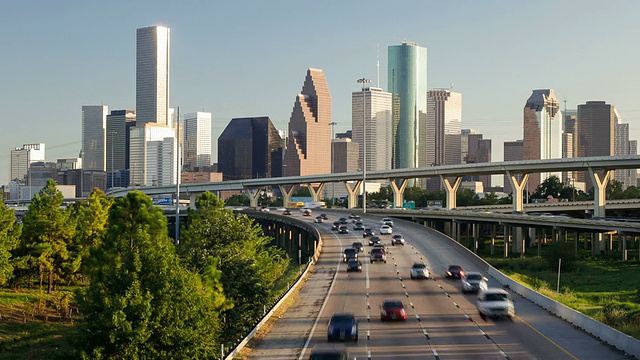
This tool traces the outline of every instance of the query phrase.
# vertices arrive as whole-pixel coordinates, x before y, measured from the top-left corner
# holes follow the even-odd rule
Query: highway
[[[478,316],[475,306],[475,294],[461,294],[459,280],[445,280],[444,271],[448,264],[459,264],[467,271],[479,271],[489,278],[489,287],[498,287],[498,283],[486,274],[486,265],[474,255],[448,238],[430,229],[408,222],[395,220],[394,233],[402,233],[407,241],[405,246],[391,246],[389,234],[380,236],[388,249],[387,263],[369,263],[369,245],[362,254],[363,273],[346,272],[346,265],[341,262],[341,252],[355,241],[364,242],[360,231],[340,235],[330,230],[332,222],[345,214],[328,212],[329,221],[315,225],[320,229],[324,243],[322,255],[306,286],[316,290],[311,294],[301,294],[300,300],[287,313],[298,314],[294,324],[286,320],[287,314],[276,324],[252,357],[263,359],[307,359],[313,347],[331,347],[326,338],[327,323],[332,314],[338,312],[352,312],[359,320],[359,341],[345,343],[352,358],[363,359],[628,359],[623,353],[611,348],[525,299],[513,294],[517,315],[515,321],[503,320],[483,320]],[[380,321],[379,307],[384,299],[399,299],[406,305],[407,321],[393,323]],[[424,261],[431,271],[432,279],[411,281],[409,271],[414,261]],[[380,216],[368,215],[363,217],[366,227],[379,228]],[[281,350],[291,347],[286,354]],[[283,338],[290,342],[286,346]]]

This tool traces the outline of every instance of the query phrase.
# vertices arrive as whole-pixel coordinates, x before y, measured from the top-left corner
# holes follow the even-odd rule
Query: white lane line
[[[369,289],[370,287],[370,281],[368,265],[366,264],[365,263],[366,271],[366,275],[365,279],[366,289]],[[367,293],[367,298],[369,295],[367,291]]]

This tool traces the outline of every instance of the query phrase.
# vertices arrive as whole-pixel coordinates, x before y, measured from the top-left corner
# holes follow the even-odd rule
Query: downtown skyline
[[[598,2],[541,2],[534,4],[507,4],[500,2],[443,4],[436,2],[407,2],[417,10],[403,19],[385,12],[384,2],[372,2],[365,5],[332,3],[301,5],[299,16],[289,16],[290,6],[258,3],[239,14],[240,5],[158,2],[168,6],[139,11],[151,2],[139,1],[132,4],[83,4],[70,1],[61,5],[32,0],[39,8],[11,1],[0,5],[2,40],[13,51],[4,55],[0,93],[1,118],[7,130],[0,137],[6,148],[0,152],[0,184],[8,183],[10,149],[32,143],[46,143],[46,161],[78,156],[81,146],[81,106],[106,105],[111,109],[135,109],[135,29],[162,24],[172,29],[171,108],[179,106],[184,114],[203,110],[212,114],[212,139],[214,143],[233,117],[269,116],[278,130],[286,130],[295,96],[300,90],[300,74],[310,67],[324,70],[332,100],[332,121],[337,122],[335,133],[351,129],[351,94],[362,86],[355,81],[363,76],[372,80],[372,85],[387,91],[387,47],[409,41],[428,49],[428,89],[452,87],[464,97],[462,127],[477,130],[493,141],[493,161],[502,161],[503,142],[522,139],[522,108],[533,89],[553,88],[562,108],[574,109],[588,101],[604,101],[615,106],[629,129],[630,139],[640,138],[640,108],[634,103],[640,79],[634,60],[638,57],[631,35],[639,28],[632,20],[640,5],[622,1],[603,8]],[[380,20],[381,26],[361,26],[359,14],[391,16],[392,21]],[[118,26],[94,25],[119,16]],[[549,38],[553,39],[553,47],[544,43]],[[217,151],[214,147],[213,162],[217,162]],[[602,21],[594,25],[589,19]],[[313,19],[303,17],[314,13]]]

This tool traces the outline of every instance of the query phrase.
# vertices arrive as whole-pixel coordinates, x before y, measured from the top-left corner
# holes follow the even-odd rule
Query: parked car
[[[487,282],[488,279],[478,272],[467,272],[461,280],[461,292],[466,293],[472,292],[476,293],[480,291],[487,290],[488,286]]]
[[[382,225],[380,228],[380,233],[381,235],[386,234],[392,234],[392,228],[390,226],[386,225]]]
[[[356,222],[353,227],[354,231],[360,230],[364,230],[364,224],[361,222]]]
[[[348,259],[353,259],[358,260],[358,252],[356,249],[352,248],[348,248],[344,250],[343,255],[343,262],[346,263],[350,260]]]
[[[353,313],[335,313],[331,318],[328,325],[327,334],[327,341],[341,340],[339,341],[349,340],[358,341],[358,322]]]
[[[377,244],[381,244],[381,239],[377,236],[371,236],[369,239],[369,246],[373,246]]]
[[[412,267],[410,271],[410,275],[411,279],[427,279],[430,277],[430,273],[425,263],[421,262],[415,262],[412,266]]]
[[[347,226],[345,225],[340,225],[339,230],[338,228],[338,233],[341,234],[348,234],[349,232],[349,230]]]
[[[353,242],[352,244],[352,248],[356,249],[360,252],[364,252],[364,244],[363,246],[362,242]]]
[[[396,320],[401,321],[405,321],[407,317],[405,309],[403,303],[399,300],[384,300],[381,306],[380,315],[381,313],[381,321]]]
[[[383,249],[379,248],[375,248],[371,250],[370,255],[370,261],[371,263],[378,262],[382,262],[386,263],[387,262],[386,257],[386,253]]]
[[[405,245],[405,240],[402,234],[395,234],[392,236],[391,243],[393,245]]]
[[[513,321],[515,314],[515,308],[514,303],[509,293],[503,289],[497,288],[489,288],[485,290],[479,291],[476,305],[480,316],[484,321],[488,318],[497,318],[506,317]]]
[[[464,277],[465,273],[462,267],[458,265],[449,265],[446,270],[445,273],[446,278],[451,279],[460,279]]]
[[[372,228],[365,228],[363,232],[363,238],[365,238],[369,236],[374,236],[375,234],[375,233]]]
[[[355,271],[360,272],[362,272],[362,264],[360,261],[353,258],[352,258],[348,260],[347,265],[347,272]]]
[[[314,221],[316,223],[322,223],[324,222],[324,218],[320,217],[322,216],[317,216]]]

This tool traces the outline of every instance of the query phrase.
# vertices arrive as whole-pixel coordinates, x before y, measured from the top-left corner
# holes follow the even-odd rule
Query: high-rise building
[[[480,133],[472,129],[461,129],[461,146],[462,163],[480,163],[491,162],[492,149],[491,151],[492,144],[491,139],[483,139],[483,134]],[[483,188],[487,188],[491,187],[491,175],[481,175],[479,176],[465,176],[462,181],[479,181],[483,183]]]
[[[38,162],[45,162],[45,143],[37,143],[35,144],[25,144],[20,148],[11,149],[11,169],[10,180],[18,183],[31,186],[31,184],[27,176],[30,168],[31,164]]]
[[[136,119],[137,125],[143,125],[149,123],[169,124],[169,102],[170,56],[170,29],[162,26],[152,26],[137,29],[136,66]]]
[[[175,184],[177,179],[177,158],[175,133],[174,129],[162,124],[148,123],[142,126],[136,126],[131,128],[130,137],[130,186],[159,186]]]
[[[211,113],[207,112],[196,112],[184,115],[183,138],[183,151],[184,167],[185,171],[194,171],[212,164]]]
[[[426,147],[427,134],[426,129],[427,107],[427,49],[410,42],[403,42],[402,45],[388,46],[388,90],[392,95],[392,135],[393,141],[392,168],[411,168],[427,166]],[[415,181],[411,181],[411,185],[415,185]]]
[[[577,129],[578,124],[577,121],[577,109],[565,109],[563,129],[562,158],[573,158],[578,156],[577,151],[577,136],[578,138]],[[570,182],[575,180],[577,177],[577,171],[566,171],[561,173],[563,177],[562,181]]]
[[[391,169],[391,150],[393,146],[391,132],[391,94],[383,91],[380,88],[370,87],[362,91],[352,92],[352,131],[353,141],[359,144],[359,155],[358,160],[359,168],[362,169],[364,149],[363,144],[363,137],[365,134],[362,123],[366,121],[366,170],[384,170]]]
[[[504,149],[504,161],[518,161],[523,160],[524,143],[523,140],[517,140],[515,141],[507,141],[503,143]],[[507,175],[505,173],[504,178],[504,192],[508,194],[508,193],[512,192],[511,187],[510,181]],[[521,181],[522,175],[518,173],[516,176],[519,182]],[[526,190],[529,191],[529,189],[535,189],[530,186],[528,181]]]
[[[323,70],[310,68],[307,72],[304,84],[301,93],[297,95],[292,112],[288,128],[288,140],[284,158],[284,176],[299,176],[331,173],[331,125],[332,120],[331,105],[331,98]]]
[[[523,152],[524,160],[535,160],[554,159],[562,157],[562,132],[563,120],[559,105],[559,102],[555,96],[553,89],[542,89],[540,90],[534,90],[524,106],[523,146]],[[541,173],[533,173],[529,176],[528,185],[530,189],[534,189],[543,181],[552,175],[557,177],[561,180],[562,175],[561,172],[545,172]]]
[[[426,138],[427,154],[427,165],[447,165],[460,164],[461,150],[462,110],[462,94],[454,92],[448,89],[434,89],[427,92],[427,134],[430,135]]]
[[[234,180],[271,177],[282,177],[282,139],[269,117],[233,118],[218,138],[218,171],[223,173],[223,180]]]
[[[360,168],[359,160],[360,148],[358,143],[348,138],[333,139],[333,145],[335,153],[335,162],[334,167],[335,173],[357,172]]]
[[[102,105],[96,106],[82,106],[82,138],[83,160],[83,169],[90,171],[106,171],[106,118],[108,114],[108,106]]]
[[[615,109],[613,105],[607,104],[603,101],[587,101],[586,104],[578,105],[578,114],[577,118],[578,124],[578,157],[605,156],[612,156],[615,152]],[[589,176],[584,172],[578,172],[578,180],[586,183],[586,190],[590,189],[593,185]]]
[[[618,156],[635,155],[631,150],[632,145],[629,139],[629,124],[621,122],[621,118],[617,110],[614,109],[615,119],[614,150],[614,155]],[[622,183],[623,190],[636,183],[636,176],[632,176],[636,173],[636,169],[618,169],[614,171],[614,179]]]
[[[134,110],[112,110],[106,118],[106,150],[107,188],[118,187],[125,187],[129,185],[128,168],[129,170],[130,142],[130,130],[136,123],[136,115]]]

